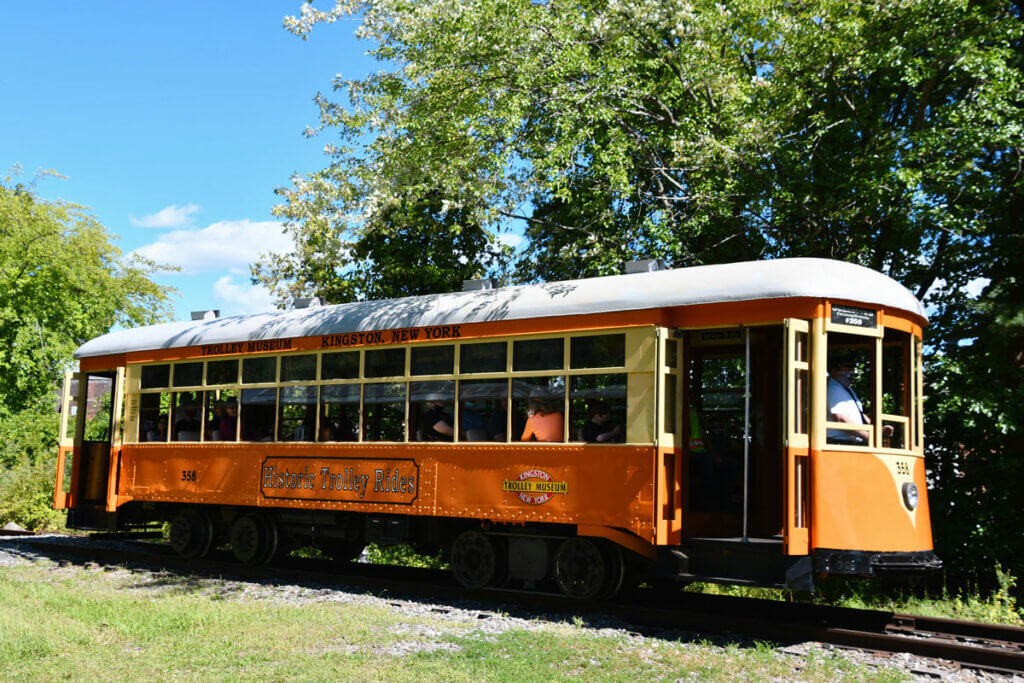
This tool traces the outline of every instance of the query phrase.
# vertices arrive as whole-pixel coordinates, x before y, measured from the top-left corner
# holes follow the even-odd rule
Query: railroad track
[[[815,641],[845,648],[884,653],[906,653],[930,659],[944,660],[965,668],[1008,674],[1024,674],[1024,628],[888,612],[680,592],[638,590],[615,602],[583,603],[555,593],[502,589],[468,590],[454,584],[448,572],[413,568],[358,564],[336,565],[328,561],[287,558],[271,567],[248,567],[232,562],[227,553],[215,553],[203,561],[181,559],[164,544],[134,540],[114,544],[70,545],[61,537],[27,537],[3,539],[6,544],[28,547],[57,559],[112,564],[139,565],[183,573],[263,582],[353,586],[383,595],[457,605],[469,600],[499,604],[502,611],[514,606],[535,612],[595,619],[615,616],[640,633],[666,629],[687,631],[699,634],[716,633],[782,644]]]

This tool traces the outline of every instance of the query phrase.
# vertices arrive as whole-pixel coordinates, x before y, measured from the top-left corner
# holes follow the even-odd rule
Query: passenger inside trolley
[[[527,420],[521,437],[521,441],[558,442],[563,440],[564,418],[563,414],[550,399],[531,399],[528,404],[527,413]]]
[[[611,407],[604,401],[598,401],[591,404],[588,411],[589,417],[580,430],[581,440],[591,443],[620,443],[624,441],[625,435],[622,425],[617,423],[613,420]]]

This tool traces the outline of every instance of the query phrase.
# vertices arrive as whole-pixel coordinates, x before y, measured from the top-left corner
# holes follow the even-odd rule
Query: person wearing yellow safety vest
[[[698,414],[696,408],[691,407],[689,413],[689,424],[690,428],[689,437],[689,451],[692,453],[698,453],[702,454],[707,453],[704,442]]]

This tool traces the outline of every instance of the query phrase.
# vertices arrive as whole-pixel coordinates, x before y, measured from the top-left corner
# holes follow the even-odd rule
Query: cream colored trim
[[[124,429],[122,440],[126,443],[137,443],[142,440],[139,433],[140,425],[141,395],[139,391],[141,368],[137,366],[128,366],[125,370],[125,381],[124,396],[125,406]]]
[[[118,450],[122,444],[122,424],[124,404],[125,374],[125,367],[117,367],[111,390],[113,392],[111,407],[111,447]]]
[[[884,335],[884,328],[880,323],[874,328],[866,328],[848,325],[833,323],[829,319],[825,319],[825,332],[832,332],[850,334],[868,337],[882,338]]]
[[[74,376],[78,381],[77,408],[75,424],[74,443],[81,444],[84,440],[86,408],[88,393],[87,383],[88,373],[76,372]]]
[[[924,451],[924,426],[923,405],[924,395],[923,372],[923,351],[921,342],[915,337],[913,341],[915,348],[913,352],[915,359],[915,376],[914,380],[917,390],[913,408],[915,412],[916,422],[916,429],[918,437],[915,450],[919,453],[923,455]]]
[[[874,381],[873,394],[873,400],[871,408],[871,415],[873,443],[877,445],[882,445],[882,432],[883,426],[880,419],[883,396],[883,390],[882,381],[884,372],[883,363],[884,358],[883,351],[883,339],[879,337],[875,339],[872,365]]]
[[[811,408],[809,412],[810,422],[809,426],[811,437],[812,448],[822,450],[826,445],[827,397],[827,343],[825,335],[825,320],[821,318],[815,318],[812,323],[812,333],[809,339],[810,345],[810,368]]]
[[[74,370],[66,370],[64,374],[61,397],[61,410],[59,428],[58,447],[69,447],[73,445],[73,435],[70,439],[67,435],[67,430],[70,417],[70,411],[72,404],[71,385],[75,375]]]
[[[806,433],[797,432],[796,428],[798,407],[796,403],[797,392],[796,371],[802,370],[807,372],[807,384],[804,388],[805,392],[810,392],[811,375],[810,370],[810,348],[807,349],[809,361],[799,361],[796,354],[798,349],[797,334],[805,334],[808,348],[811,344],[810,325],[806,320],[789,318],[784,320],[785,338],[784,348],[785,360],[782,368],[785,374],[784,386],[785,390],[784,401],[786,420],[786,441],[790,447],[803,448],[809,447],[810,437],[810,425],[805,423]],[[808,410],[808,422],[812,411]],[[806,395],[804,400],[810,400]]]
[[[825,426],[826,430],[833,430],[855,432],[859,432],[866,431],[869,435],[868,444],[827,444],[827,437],[826,440],[826,448],[830,450],[845,450],[849,448],[860,449],[874,449],[873,444],[878,443],[876,438],[877,434],[876,425],[854,425],[849,423],[826,421]]]

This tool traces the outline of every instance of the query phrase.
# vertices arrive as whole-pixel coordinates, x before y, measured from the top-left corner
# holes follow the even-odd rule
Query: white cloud
[[[200,211],[200,206],[190,203],[181,207],[174,205],[169,206],[153,214],[138,218],[133,215],[129,217],[133,226],[147,228],[184,228],[192,225],[192,215]]]
[[[274,221],[254,222],[247,219],[238,221],[224,221],[215,223],[205,228],[193,230],[178,230],[163,234],[153,243],[139,248],[134,252],[157,262],[179,267],[182,273],[188,275],[204,272],[223,271],[247,272],[249,264],[254,263],[260,254],[268,252],[288,252],[292,246],[291,238],[282,232],[282,224]]]
[[[981,277],[974,279],[967,284],[964,289],[972,298],[977,298],[981,293],[992,281],[988,278]]]
[[[232,275],[224,275],[214,283],[214,300],[221,304],[224,315],[231,315],[266,312],[275,310],[270,292],[261,285],[252,285],[247,282],[237,283]]]
[[[513,232],[503,232],[498,234],[497,241],[514,249],[517,249],[525,243],[525,238],[524,234]]]

